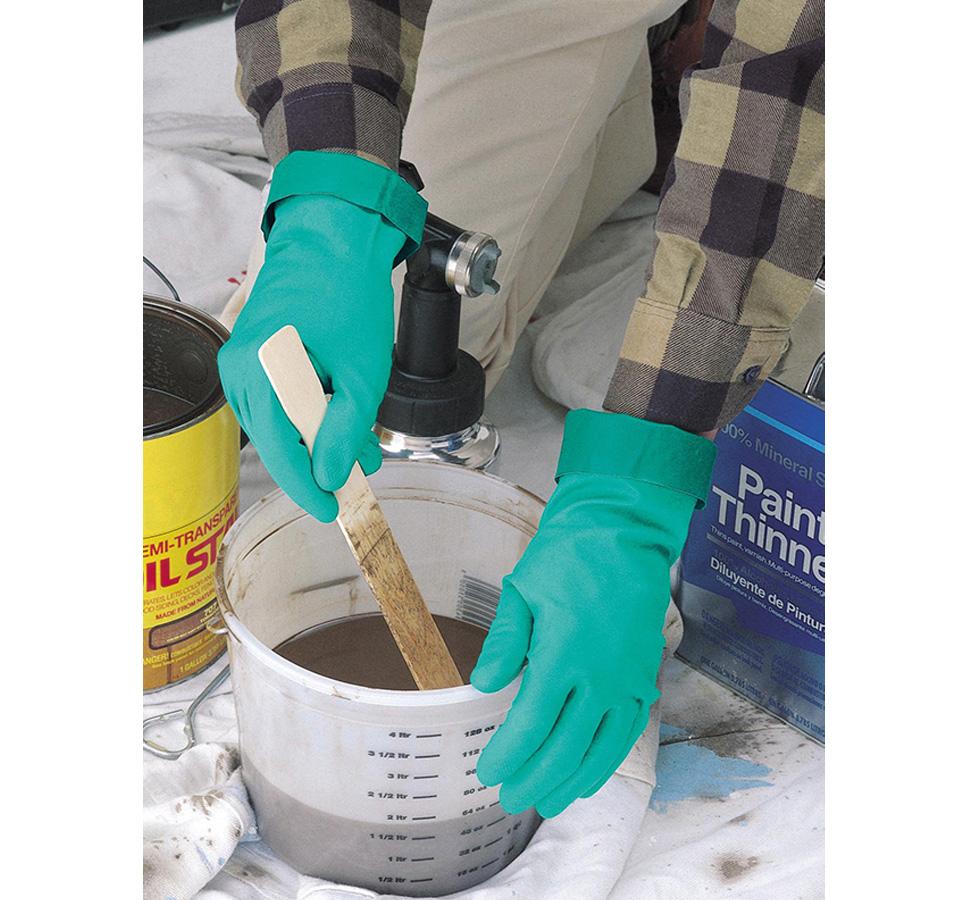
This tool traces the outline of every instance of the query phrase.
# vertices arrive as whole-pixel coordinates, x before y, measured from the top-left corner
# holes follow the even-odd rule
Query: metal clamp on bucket
[[[212,695],[230,675],[230,667],[225,666],[186,709],[178,709],[151,716],[143,720],[143,749],[159,757],[175,761],[185,752],[197,744],[197,739],[194,727],[194,718],[200,705]],[[183,716],[183,731],[187,739],[183,746],[172,748],[166,747],[146,737],[146,730],[162,722],[172,720]]]

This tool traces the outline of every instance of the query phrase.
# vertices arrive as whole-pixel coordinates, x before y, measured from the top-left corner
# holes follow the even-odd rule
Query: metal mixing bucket
[[[505,717],[519,683],[487,696],[469,686],[424,692],[370,689],[319,676],[288,662],[270,649],[302,631],[325,622],[378,609],[336,525],[316,522],[277,490],[248,510],[226,536],[217,564],[217,598],[226,627],[244,773],[263,839],[299,872],[380,891],[419,896],[443,895],[477,885],[505,867],[523,850],[540,821],[533,810],[511,817],[500,808],[497,788],[485,788],[475,777],[476,757]],[[542,500],[498,478],[458,466],[388,460],[371,483],[431,611],[486,626],[494,616],[501,578],[512,569],[537,527]]]

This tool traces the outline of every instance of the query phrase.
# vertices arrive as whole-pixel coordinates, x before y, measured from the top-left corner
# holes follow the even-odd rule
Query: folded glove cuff
[[[428,202],[397,173],[384,166],[350,154],[319,151],[293,151],[286,156],[275,166],[262,223],[262,231],[267,241],[275,219],[275,204],[291,196],[329,195],[378,213],[405,235],[406,241],[394,264],[412,255],[420,247]]]
[[[620,477],[643,481],[694,496],[698,509],[704,505],[711,483],[710,477],[717,450],[713,442],[670,425],[651,422],[623,414],[580,409],[571,411],[566,416],[563,441],[556,471],[556,481],[566,474],[590,474]]]

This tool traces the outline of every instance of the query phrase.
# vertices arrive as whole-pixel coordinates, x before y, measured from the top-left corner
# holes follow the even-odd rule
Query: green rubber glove
[[[596,792],[617,769],[647,724],[651,704],[660,696],[655,684],[664,646],[662,630],[669,601],[669,571],[684,543],[693,509],[706,498],[716,448],[711,441],[676,428],[617,414],[578,410],[568,413],[556,476],[557,486],[542,515],[539,529],[512,573],[505,579],[497,613],[470,682],[484,693],[500,690],[513,680],[527,661],[520,689],[507,718],[478,758],[477,775],[484,785],[502,784],[499,801],[506,812],[517,813],[534,805],[543,817],[555,816],[576,799]]]
[[[381,453],[372,428],[389,379],[394,338],[392,265],[418,247],[427,205],[413,188],[390,169],[350,155],[303,151],[287,155],[275,169],[263,224],[267,240],[265,259],[250,296],[218,358],[220,376],[228,402],[273,479],[300,506],[321,521],[332,521],[338,512],[334,492],[345,483],[356,460],[368,475],[380,467]],[[333,394],[310,457],[293,425],[288,421],[259,362],[258,351],[263,342],[287,323],[296,327],[326,391]]]

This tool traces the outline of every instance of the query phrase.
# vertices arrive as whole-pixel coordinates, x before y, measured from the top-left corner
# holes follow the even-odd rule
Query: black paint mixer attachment
[[[500,439],[495,427],[483,419],[485,378],[480,362],[459,348],[461,298],[497,293],[500,287],[493,279],[501,250],[490,235],[467,231],[430,214],[426,218],[422,246],[407,262],[391,376],[375,427],[385,458],[436,460],[485,470],[498,455]],[[399,172],[419,191],[423,186],[414,165],[402,161]]]

